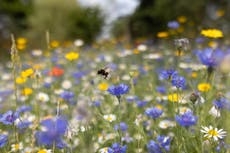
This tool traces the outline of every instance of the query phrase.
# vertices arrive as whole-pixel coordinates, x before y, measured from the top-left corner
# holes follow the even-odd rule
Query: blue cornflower
[[[172,69],[167,69],[169,70],[164,70],[160,71],[159,75],[159,79],[162,80],[168,80],[173,79],[171,78],[179,73],[177,71]]]
[[[162,148],[168,152],[170,150],[170,146],[171,138],[167,136],[162,135],[158,135],[160,136],[157,136],[157,140],[159,144]]]
[[[16,126],[18,127],[16,128],[23,129],[24,129],[28,127],[33,123],[29,121],[20,121]]]
[[[11,110],[3,114],[2,115],[0,119],[0,123],[1,122],[6,125],[12,125],[17,118],[19,117],[19,113],[17,112],[18,111],[14,112]]]
[[[193,112],[192,111],[188,111],[186,112],[180,116],[176,115],[176,116],[175,118],[179,125],[186,127],[191,126],[196,124],[197,122],[198,117],[193,115]]]
[[[228,100],[226,98],[222,97],[213,101],[214,106],[218,109],[225,109],[223,108],[229,109],[230,104]]]
[[[147,145],[148,153],[163,153],[161,150],[160,145],[155,142],[154,140],[150,140],[148,144]]]
[[[95,107],[99,107],[101,104],[101,102],[99,101],[94,101],[93,104]]]
[[[208,67],[213,67],[218,65],[221,60],[224,56],[224,53],[219,49],[214,50],[211,48],[206,48],[202,51],[199,51],[196,53],[201,63],[207,66]]]
[[[37,141],[38,145],[43,145],[48,146],[50,147],[54,145],[52,144],[55,144],[57,148],[63,148],[67,145],[66,144],[62,139],[67,129],[68,124],[67,120],[63,117],[60,116],[53,119],[47,119],[42,121],[41,124],[44,128],[45,126],[45,131],[40,131],[36,132],[35,136]]]
[[[127,146],[126,145],[122,146],[118,143],[115,143],[111,145],[113,146],[108,148],[108,153],[126,153]]]
[[[138,96],[132,95],[128,96],[126,98],[127,103],[128,102],[133,102],[138,100],[139,99]]]
[[[175,29],[179,28],[180,24],[176,21],[170,21],[171,22],[168,22],[167,26],[169,27],[167,28]]]
[[[113,85],[109,87],[107,91],[111,94],[117,96],[121,96],[122,94],[126,94],[129,90],[129,86],[125,84],[122,84],[122,83],[118,85],[117,86]]]
[[[140,100],[136,102],[137,106],[139,107],[143,107],[149,102],[145,101],[140,101]]]
[[[119,126],[117,123],[114,127],[114,130],[119,130],[119,129],[123,132],[124,132],[128,129],[128,125],[124,122],[120,122]]]
[[[67,101],[70,101],[73,97],[74,99],[74,95],[75,96],[73,92],[69,91],[65,91],[61,93],[60,96],[61,98]]]
[[[148,108],[145,110],[145,114],[153,119],[155,119],[162,115],[163,112],[164,111],[156,107],[153,108]]]
[[[16,110],[19,114],[22,113],[29,111],[33,110],[32,109],[32,108],[33,107],[24,105],[20,107]]]
[[[177,87],[175,88],[180,88],[184,89],[186,84],[186,81],[184,77],[176,75],[176,76],[173,77],[171,82],[173,86]]]
[[[6,144],[8,140],[8,136],[4,134],[0,134],[0,148],[1,148]]]
[[[156,91],[163,94],[166,93],[166,89],[165,86],[157,86],[156,89]]]
[[[170,146],[171,138],[167,136],[162,135],[158,135],[160,136],[157,136],[157,142],[153,140],[150,140],[148,144],[147,143],[147,148],[149,153],[158,153],[169,152],[170,150]]]

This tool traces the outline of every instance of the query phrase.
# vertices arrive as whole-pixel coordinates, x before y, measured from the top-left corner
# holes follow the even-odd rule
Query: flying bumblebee
[[[110,68],[108,67],[104,67],[106,68],[99,69],[97,72],[97,74],[103,76],[104,79],[109,79],[110,77]]]

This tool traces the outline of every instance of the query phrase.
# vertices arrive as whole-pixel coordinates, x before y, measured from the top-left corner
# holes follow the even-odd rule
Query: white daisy
[[[108,115],[104,115],[103,118],[108,121],[111,122],[116,120],[116,116],[114,114],[110,114]]]
[[[217,141],[219,139],[223,139],[226,135],[227,132],[225,131],[223,131],[223,129],[218,130],[218,129],[211,126],[207,127],[202,126],[202,129],[200,131],[203,133],[205,133],[204,137],[208,139],[212,139],[211,138],[215,141]]]
[[[18,151],[23,149],[23,144],[21,142],[17,144],[12,144],[11,147],[11,151],[14,152]]]

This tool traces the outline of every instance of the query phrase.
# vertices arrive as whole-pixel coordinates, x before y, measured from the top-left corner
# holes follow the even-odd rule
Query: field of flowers
[[[1,72],[0,91],[0,153],[9,153],[13,152],[24,153],[91,153],[95,152],[102,153],[164,153],[168,152],[175,153],[205,153],[218,152],[222,153],[229,152],[230,136],[229,138],[230,84],[229,76],[230,68],[230,50],[229,45],[222,32],[216,29],[202,30],[196,39],[164,39],[168,33],[158,33],[158,37],[163,38],[156,44],[150,44],[146,41],[130,47],[112,43],[107,47],[103,47],[104,43],[88,47],[80,40],[64,44],[56,41],[47,41],[48,47],[43,50],[31,50],[26,54],[20,51],[25,49],[28,40],[24,38],[12,39],[11,60],[0,65]]]

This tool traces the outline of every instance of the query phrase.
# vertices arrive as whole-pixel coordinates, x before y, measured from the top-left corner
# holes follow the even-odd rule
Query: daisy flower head
[[[113,114],[107,114],[109,115],[104,115],[103,118],[108,121],[111,122],[115,121],[116,120],[116,116]]]
[[[42,149],[37,152],[38,153],[52,153],[52,152],[49,148],[49,150],[46,149]]]
[[[222,129],[217,130],[219,129],[213,127],[210,125],[211,126],[207,127],[202,126],[202,129],[200,131],[205,134],[204,137],[206,139],[214,139],[212,140],[216,141],[220,139],[223,139],[225,137],[227,132]]]
[[[201,34],[206,37],[211,38],[222,38],[223,36],[223,34],[221,30],[215,29],[205,29],[201,31]]]
[[[21,142],[17,144],[12,144],[11,146],[11,150],[12,152],[16,152],[23,149],[23,144]]]

